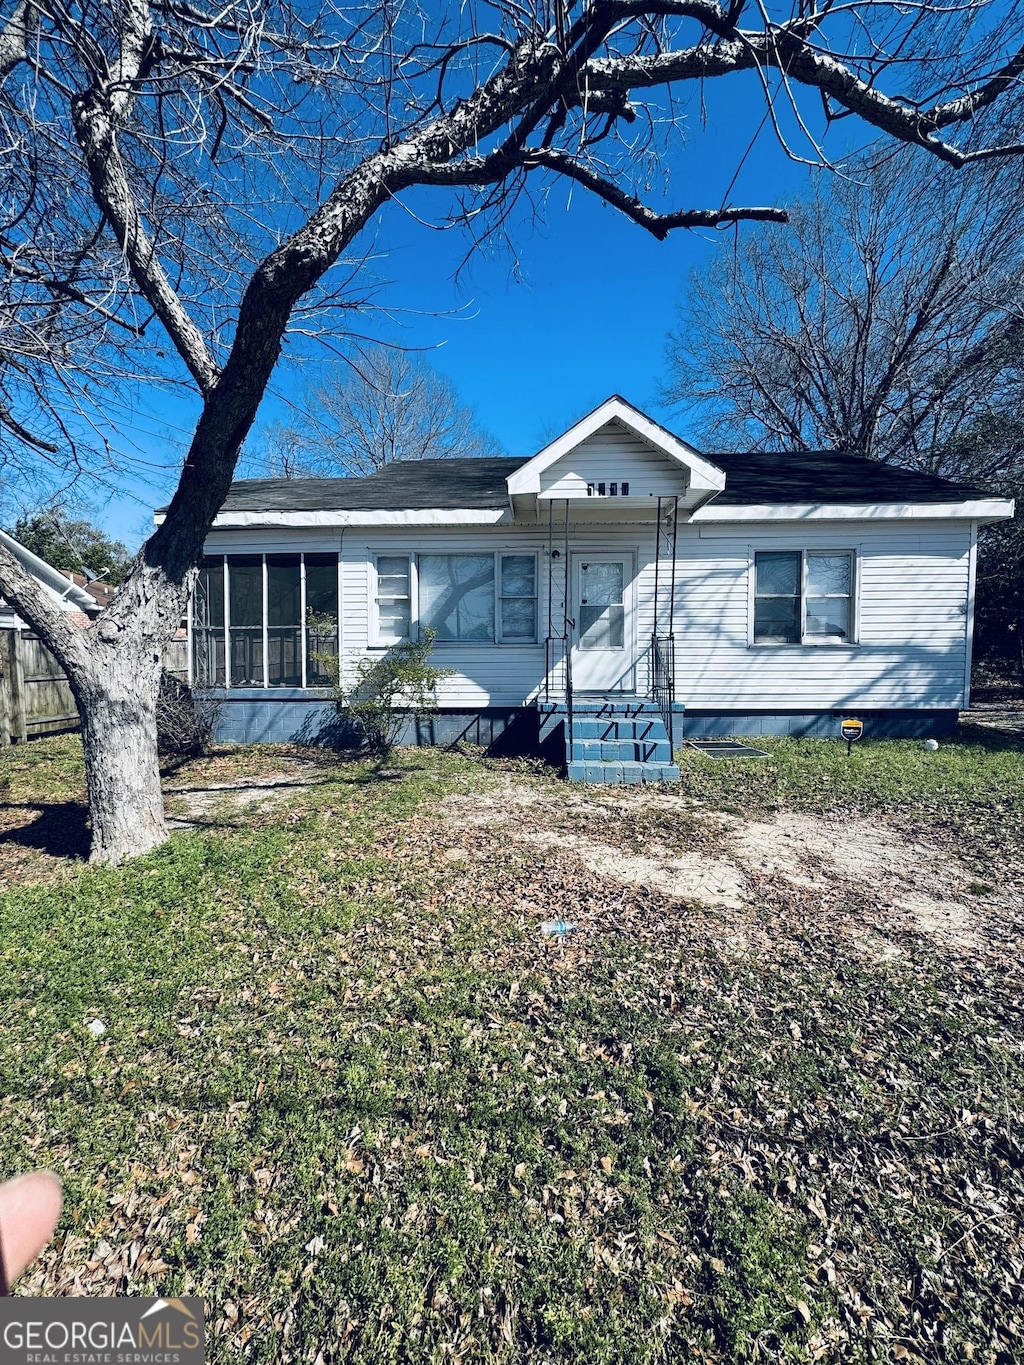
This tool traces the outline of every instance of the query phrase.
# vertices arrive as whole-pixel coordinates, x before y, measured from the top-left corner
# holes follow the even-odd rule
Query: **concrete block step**
[[[576,714],[606,715],[611,716],[620,715],[659,714],[659,707],[649,699],[636,697],[594,698],[573,694],[573,709]]]
[[[593,785],[608,785],[662,782],[679,782],[679,768],[673,764],[660,764],[585,762],[573,760],[567,764],[567,776],[569,781]]]
[[[570,743],[568,756],[571,761],[639,763],[671,763],[672,756],[667,738],[659,742],[637,742],[626,740],[602,740],[596,739],[574,740]]]
[[[678,783],[680,779],[680,771],[678,765],[671,762],[659,765],[653,764],[645,766],[644,782],[651,782],[659,781],[669,783]]]
[[[566,715],[546,714],[541,717],[539,728],[539,740],[544,742],[559,732],[564,731],[566,727]]]
[[[660,717],[643,716],[634,718],[606,718],[578,717],[574,715],[572,725],[572,737],[576,740],[625,740],[637,742],[647,740],[652,742],[667,739],[667,733]]]

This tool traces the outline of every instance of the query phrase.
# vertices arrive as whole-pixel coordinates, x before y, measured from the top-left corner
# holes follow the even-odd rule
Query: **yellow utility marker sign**
[[[841,737],[846,740],[848,757],[852,749],[852,743],[862,737],[863,729],[863,723],[860,719],[851,718],[845,719],[841,722]]]

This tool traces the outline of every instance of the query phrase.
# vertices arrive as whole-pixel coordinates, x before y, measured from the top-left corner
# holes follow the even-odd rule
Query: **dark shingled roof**
[[[226,512],[277,511],[448,509],[502,509],[508,505],[506,479],[527,461],[520,458],[462,458],[399,462],[363,478],[249,479],[233,483],[221,510]],[[929,475],[892,467],[839,451],[784,453],[711,453],[704,458],[726,471],[726,489],[713,499],[717,505],[908,502],[938,503],[993,496],[989,492]]]
[[[788,453],[710,453],[704,457],[727,473],[726,488],[713,499],[717,505],[820,503],[949,502],[994,496],[991,492],[927,474],[899,468],[840,451],[813,451]]]
[[[521,458],[461,458],[396,462],[371,475],[359,478],[266,479],[234,481],[221,510],[227,512],[252,511],[455,509],[501,509],[508,505],[507,478],[526,462]]]

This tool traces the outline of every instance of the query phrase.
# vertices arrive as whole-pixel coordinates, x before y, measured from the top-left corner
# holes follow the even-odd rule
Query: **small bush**
[[[174,675],[164,671],[161,678],[156,709],[158,751],[162,756],[195,757],[206,752],[212,744],[219,716],[220,704],[195,691]]]
[[[330,655],[320,656],[320,664],[331,673],[338,710],[355,723],[366,751],[379,756],[386,755],[394,745],[405,722],[409,717],[429,714],[436,710],[436,688],[441,679],[452,675],[453,670],[436,668],[429,663],[436,632],[426,629],[419,640],[403,642],[392,647],[382,656],[364,658],[357,667],[353,686],[346,690],[341,683],[337,658]]]

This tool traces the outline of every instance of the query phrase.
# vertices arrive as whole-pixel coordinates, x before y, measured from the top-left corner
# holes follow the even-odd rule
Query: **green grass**
[[[941,742],[938,751],[927,751],[920,740],[862,740],[855,743],[848,757],[845,742],[790,739],[757,739],[755,744],[768,751],[768,759],[714,760],[686,748],[678,755],[685,791],[714,807],[749,816],[785,808],[818,812],[847,811],[865,813],[884,812],[904,824],[926,824],[933,832],[952,831],[967,852],[1024,848],[1024,743],[973,726],[959,742]]]
[[[24,1292],[197,1293],[208,1301],[211,1361],[714,1362],[911,1359],[1012,1361],[1021,1339],[1021,1032],[1019,973],[984,960],[951,962],[912,942],[888,965],[867,959],[807,903],[778,897],[752,910],[748,928],[771,948],[737,954],[718,915],[589,876],[491,826],[445,823],[447,797],[469,811],[496,789],[494,768],[458,755],[403,754],[386,770],[350,763],[316,769],[318,784],[283,807],[177,835],[156,854],[114,871],[68,864],[45,884],[8,886],[0,898],[1,1174],[51,1164],[64,1176],[68,1198],[60,1235]],[[914,746],[865,745],[849,762],[814,746],[780,742],[761,766],[686,760],[686,784],[711,806],[839,805],[899,804],[926,812],[978,800],[1017,809],[1022,757],[971,748],[919,758]],[[69,798],[81,783],[65,741],[0,754],[18,801]],[[540,938],[539,919],[577,918],[586,932],[563,950]],[[523,767],[501,773],[557,807],[566,788]],[[229,780],[247,757],[226,755],[196,769],[201,781]],[[269,750],[253,756],[263,772],[281,761]],[[96,1017],[108,1026],[98,1041],[85,1028]]]

